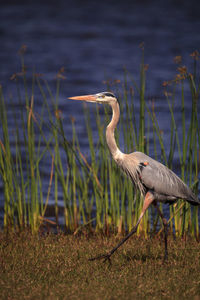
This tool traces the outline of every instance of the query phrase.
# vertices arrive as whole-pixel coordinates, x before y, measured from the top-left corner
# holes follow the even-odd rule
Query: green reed
[[[10,139],[13,133],[9,129],[8,108],[1,88],[0,95],[0,121],[2,129],[2,136],[0,140],[0,174],[4,190],[4,227],[8,229],[17,227],[22,228],[30,226],[33,232],[37,232],[42,224],[46,222],[59,226],[59,196],[62,192],[64,224],[67,231],[74,232],[88,228],[103,231],[107,234],[111,231],[121,233],[126,230],[130,230],[136,224],[142,208],[143,203],[141,195],[135,190],[132,183],[119,169],[116,164],[111,158],[105,139],[105,129],[111,118],[111,111],[109,106],[94,106],[83,105],[83,110],[85,117],[85,134],[88,140],[88,153],[83,153],[80,144],[80,134],[77,130],[76,121],[73,117],[66,119],[59,107],[61,81],[64,77],[62,68],[57,75],[55,92],[51,88],[46,80],[38,74],[33,74],[31,88],[28,85],[24,65],[23,55],[21,55],[22,61],[22,73],[15,75],[16,84],[20,106],[19,116],[12,112],[15,123],[15,152],[11,146]],[[125,69],[124,74],[124,80],[122,84],[118,80],[107,82],[107,89],[117,92],[120,105],[121,115],[115,135],[118,144],[124,152],[141,151],[157,159],[161,159],[164,164],[173,169],[175,148],[178,152],[178,164],[181,178],[190,185],[197,195],[198,189],[200,136],[199,123],[199,91],[200,85],[197,70],[197,54],[192,56],[195,62],[193,71],[189,73],[185,67],[178,66],[178,75],[172,80],[164,83],[164,93],[169,110],[170,122],[170,137],[168,143],[168,152],[165,147],[165,129],[160,127],[155,100],[147,101],[145,93],[147,83],[146,78],[147,67],[144,62],[144,50],[142,50],[142,58],[140,66],[140,77],[139,85]],[[183,235],[189,233],[195,236],[199,236],[198,207],[193,208],[187,203],[180,201],[169,207],[169,223],[171,231],[175,231],[176,235]],[[149,231],[155,231],[159,220],[155,210],[151,208],[146,213],[136,233],[147,235]],[[42,164],[46,158],[49,162],[49,181],[48,188],[44,193],[42,169]],[[46,214],[50,199],[54,202],[55,222],[49,220]],[[185,90],[186,86],[191,95],[191,115],[185,110]],[[175,115],[175,107],[178,103],[181,110],[181,125],[177,126],[177,121]],[[36,93],[42,103],[40,112],[36,113],[34,107]],[[72,132],[70,137],[66,136],[63,122],[71,124]],[[94,127],[99,136],[94,138],[94,132],[91,125],[91,109],[95,122]],[[150,145],[153,141],[153,150],[150,154]],[[139,109],[137,116],[136,107],[139,102]],[[45,134],[48,127],[49,136]],[[23,84],[23,90],[19,82]],[[160,205],[162,211],[164,206]]]
[[[0,103],[1,109],[0,122],[3,134],[0,140],[0,172],[4,190],[4,227],[8,229],[17,227],[22,228],[30,226],[33,233],[37,232],[41,224],[40,218],[44,215],[44,211],[46,210],[52,181],[50,180],[47,194],[45,201],[42,183],[42,178],[40,164],[47,151],[48,147],[41,148],[41,134],[37,134],[38,137],[36,141],[36,126],[41,133],[43,124],[42,118],[39,121],[34,111],[35,75],[32,79],[31,91],[28,90],[24,68],[24,64],[22,59],[22,72],[14,77],[16,83],[19,100],[19,109],[16,111],[9,111],[10,115],[12,112],[12,118],[8,119],[8,109],[11,102],[4,99],[2,89],[0,95]],[[15,125],[11,132],[9,124],[10,120],[14,120]],[[15,150],[13,153],[12,145],[10,140],[14,138],[15,142]],[[19,87],[19,81],[23,83],[23,92]],[[45,107],[41,106],[41,117]],[[52,175],[51,169],[49,175],[51,179]]]

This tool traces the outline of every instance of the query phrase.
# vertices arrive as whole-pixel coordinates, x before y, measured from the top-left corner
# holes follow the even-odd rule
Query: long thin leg
[[[168,258],[168,247],[167,242],[168,230],[168,226],[166,218],[164,218],[164,216],[157,204],[156,201],[154,204],[157,209],[158,213],[160,216],[162,220],[164,227],[164,235],[165,247],[165,251],[164,260],[165,262]]]
[[[109,260],[110,262],[110,258],[113,253],[127,240],[136,232],[139,224],[145,212],[153,201],[154,201],[154,199],[153,195],[149,192],[148,192],[145,197],[144,201],[144,205],[143,206],[142,211],[136,225],[133,228],[129,234],[115,247],[108,253],[103,255],[100,255],[96,257],[89,259],[89,261],[93,261],[97,259],[104,259],[104,261]]]

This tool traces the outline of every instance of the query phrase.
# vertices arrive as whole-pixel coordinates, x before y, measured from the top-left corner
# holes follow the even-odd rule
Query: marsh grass
[[[99,235],[80,235],[76,236],[63,234],[33,235],[28,231],[23,233],[7,234],[0,233],[0,299],[120,299],[150,299],[199,299],[200,291],[200,277],[199,273],[200,261],[199,244],[193,238],[179,239],[169,238],[169,259],[168,263],[163,264],[163,240],[159,238],[148,239],[133,237],[112,257],[112,265],[100,261],[88,262],[89,257],[103,253],[114,246],[120,238],[113,235],[107,237]]]
[[[46,80],[38,74],[33,74],[31,85],[27,81],[23,55],[21,55],[22,65],[22,72],[14,75],[20,106],[20,118],[13,110],[13,119],[15,119],[15,128],[11,132],[8,117],[8,101],[4,97],[2,87],[0,91],[0,122],[2,130],[2,136],[0,140],[0,174],[3,185],[4,195],[4,228],[9,231],[19,228],[31,227],[32,232],[37,233],[44,221],[52,223],[59,227],[58,202],[58,195],[62,192],[65,230],[77,233],[85,227],[109,234],[109,232],[122,233],[132,228],[136,223],[142,208],[142,200],[139,194],[134,189],[131,181],[124,176],[111,158],[105,139],[105,126],[110,120],[110,107],[103,107],[103,113],[97,105],[94,118],[99,138],[95,139],[91,124],[91,112],[87,105],[83,107],[86,131],[88,142],[89,156],[82,152],[79,133],[76,128],[76,122],[74,118],[68,120],[72,127],[72,139],[66,137],[62,116],[59,106],[60,85],[63,78],[63,68],[58,72],[55,91],[51,88]],[[173,169],[175,148],[178,150],[178,156],[182,179],[198,194],[199,178],[200,129],[199,124],[199,94],[200,84],[197,70],[199,54],[195,52],[192,57],[194,61],[194,70],[190,72],[182,65],[178,65],[178,73],[174,79],[163,84],[164,94],[169,107],[170,123],[170,135],[167,152],[165,146],[164,137],[157,118],[156,106],[153,100],[150,102],[146,100],[146,74],[148,67],[144,63],[144,49],[142,49],[142,57],[140,67],[140,77],[139,85],[125,69],[124,76],[124,82],[107,83],[107,89],[116,90],[120,104],[121,116],[116,135],[117,142],[123,141],[125,152],[142,151],[154,157]],[[180,202],[169,208],[169,223],[171,232],[183,237],[187,233],[199,238],[198,207],[192,209],[189,204]],[[142,234],[146,236],[151,231],[157,230],[159,221],[154,209],[150,209],[145,215],[138,229],[138,235]],[[46,219],[46,213],[50,197],[54,201],[55,221]],[[42,164],[46,158],[49,162],[47,175],[49,179],[48,188],[44,188],[42,169]],[[175,105],[179,100],[181,112],[181,126],[177,124],[175,113]],[[185,108],[185,87],[191,100],[191,114]],[[35,111],[34,103],[37,94],[42,104],[40,112]],[[135,107],[139,102],[139,117],[136,116]],[[153,143],[154,153],[149,153],[150,143]],[[15,149],[13,149],[11,141],[15,135]],[[159,233],[163,230],[161,226]]]

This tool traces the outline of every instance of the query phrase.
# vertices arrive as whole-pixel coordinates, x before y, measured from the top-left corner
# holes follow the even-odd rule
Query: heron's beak
[[[96,102],[97,100],[97,96],[95,95],[85,95],[81,96],[69,97],[68,99],[74,100],[78,100],[90,102]]]

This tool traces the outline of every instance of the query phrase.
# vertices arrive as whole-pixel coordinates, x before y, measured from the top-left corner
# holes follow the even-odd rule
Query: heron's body
[[[186,184],[173,172],[168,168],[162,164],[153,159],[147,155],[141,152],[134,152],[130,154],[122,154],[120,158],[115,159],[116,162],[121,168],[130,178],[136,186],[144,196],[148,191],[152,193],[156,201],[171,203],[179,199],[183,199],[189,202],[194,205],[198,205],[198,200],[196,196]],[[128,164],[126,163],[128,160]]]
[[[167,258],[167,222],[157,205],[157,202],[172,203],[179,199],[182,199],[187,201],[193,205],[200,205],[200,203],[197,197],[187,185],[171,170],[159,162],[153,159],[147,155],[141,152],[135,152],[128,154],[122,153],[118,147],[115,140],[114,132],[118,122],[119,121],[120,111],[118,102],[116,98],[112,93],[106,92],[94,95],[90,95],[74,97],[69,98],[71,99],[76,100],[81,100],[90,102],[105,103],[109,104],[112,108],[112,112],[113,112],[111,121],[108,125],[106,131],[106,138],[109,149],[113,158],[121,169],[128,175],[134,184],[144,196],[144,205],[140,216],[136,225],[128,235],[114,248],[107,254],[95,258],[93,259],[101,258],[110,259],[110,257],[132,234],[136,232],[138,226],[145,212],[151,203],[152,204],[157,207],[159,214],[162,218],[165,230],[165,258]]]
[[[114,131],[119,120],[120,113],[118,101],[114,101],[109,105],[111,105],[113,112],[112,120],[107,127],[106,132],[106,138],[109,149],[113,158],[122,170],[130,177],[134,184],[140,191],[144,196],[148,191],[152,193],[156,201],[166,202],[170,203],[171,200],[172,203],[178,199],[184,199],[188,201],[192,204],[198,204],[198,199],[187,185],[173,172],[168,168],[145,154],[141,152],[134,152],[129,154],[125,154],[120,151],[116,144],[114,135]]]

